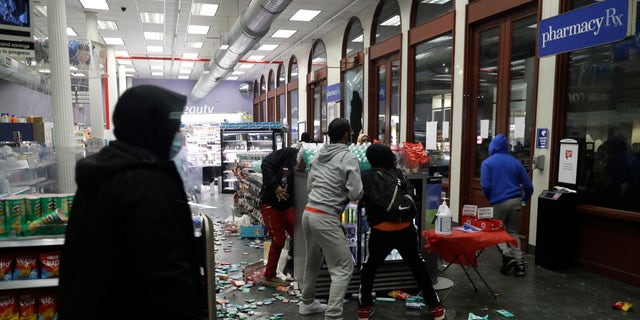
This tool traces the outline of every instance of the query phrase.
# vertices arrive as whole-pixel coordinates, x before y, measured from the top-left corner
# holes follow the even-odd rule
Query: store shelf
[[[64,245],[64,235],[57,235],[55,236],[46,236],[26,237],[7,239],[0,239],[0,248],[9,248],[28,247],[43,246],[47,246]]]
[[[32,179],[32,180],[21,181],[14,184],[16,186],[22,187],[23,186],[30,186],[47,181],[47,179],[43,177],[39,177],[41,178]]]
[[[22,187],[11,191],[11,192],[4,194],[0,194],[0,198],[15,195],[20,194],[30,190],[30,188],[28,187]]]
[[[4,281],[0,282],[0,290],[19,289],[37,288],[48,287],[54,287],[58,286],[58,278],[52,279],[44,279],[22,280]]]

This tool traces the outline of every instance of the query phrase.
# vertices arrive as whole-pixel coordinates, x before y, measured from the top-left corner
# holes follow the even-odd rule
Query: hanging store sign
[[[335,84],[329,85],[326,90],[327,90],[327,102],[336,102],[340,100],[341,98],[341,86],[340,82]]]
[[[183,113],[184,114],[213,114],[215,109],[215,106],[206,105],[206,104],[204,105],[189,105],[185,106]]]
[[[538,31],[538,57],[543,57],[599,45],[618,41],[634,34],[635,30],[636,8],[636,0],[607,0],[540,21]]]

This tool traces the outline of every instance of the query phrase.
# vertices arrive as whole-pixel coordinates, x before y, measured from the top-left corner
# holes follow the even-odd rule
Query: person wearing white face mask
[[[183,139],[179,132],[180,120],[186,101],[186,96],[155,86],[146,85],[131,88],[120,97],[113,113],[114,133],[117,139],[97,153],[78,161],[76,168],[77,190],[69,219],[61,261],[58,298],[57,305],[61,319],[116,319],[124,317],[134,319],[205,319],[205,300],[191,215],[182,180],[172,160],[181,147]],[[103,308],[107,304],[118,308]]]

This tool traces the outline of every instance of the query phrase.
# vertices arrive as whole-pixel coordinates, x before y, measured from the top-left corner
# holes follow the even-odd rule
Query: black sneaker
[[[526,274],[525,268],[525,264],[523,263],[519,263],[517,264],[516,264],[514,269],[517,276],[525,276]]]
[[[516,260],[512,258],[508,257],[503,257],[503,263],[500,269],[500,272],[505,275],[508,274],[509,270],[516,264]]]

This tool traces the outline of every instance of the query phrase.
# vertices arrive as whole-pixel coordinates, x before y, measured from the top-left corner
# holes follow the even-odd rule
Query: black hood
[[[369,162],[373,168],[395,168],[395,163],[396,159],[395,156],[391,150],[387,145],[379,144],[372,144],[367,148],[366,152],[366,156]]]
[[[180,126],[180,121],[186,102],[186,96],[152,85],[143,85],[129,88],[118,100],[113,114],[114,134],[119,141],[139,147],[152,154],[161,160],[169,160],[170,152],[173,139]]]

